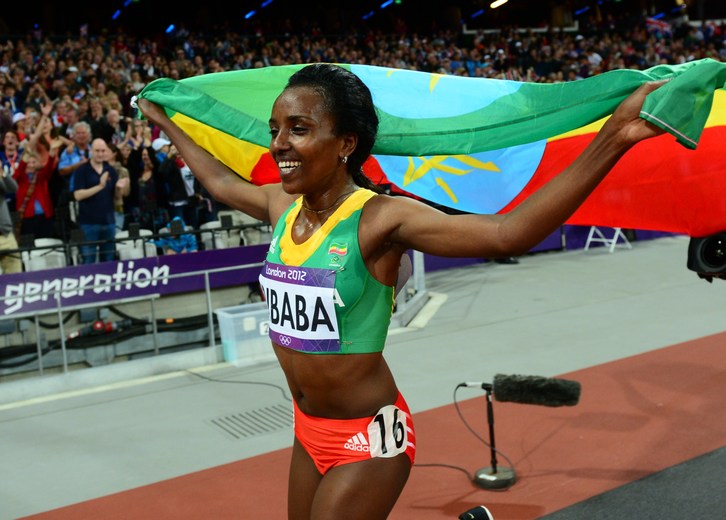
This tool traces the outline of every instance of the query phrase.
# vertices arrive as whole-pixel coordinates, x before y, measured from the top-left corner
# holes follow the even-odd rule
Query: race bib
[[[372,458],[376,457],[389,458],[405,452],[409,445],[408,436],[409,428],[407,424],[407,413],[393,405],[388,405],[381,408],[368,425],[368,433],[370,448],[370,454]]]
[[[269,315],[269,323],[270,339],[277,344],[299,351],[312,353],[319,352],[331,353],[340,352],[340,337],[335,308],[335,270],[281,265],[265,262],[259,280],[264,293]]]

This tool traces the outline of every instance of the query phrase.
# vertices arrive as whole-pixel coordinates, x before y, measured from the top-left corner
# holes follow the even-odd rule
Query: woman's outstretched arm
[[[284,193],[278,185],[267,185],[260,187],[246,181],[237,175],[229,168],[196,143],[178,126],[168,117],[162,107],[142,97],[138,102],[139,109],[146,118],[161,129],[172,142],[194,174],[204,186],[213,198],[232,208],[237,209],[261,221],[272,222],[270,209],[273,201],[278,199]]]

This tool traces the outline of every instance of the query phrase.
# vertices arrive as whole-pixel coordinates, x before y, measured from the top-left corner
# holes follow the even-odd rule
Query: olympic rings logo
[[[288,336],[284,335],[280,335],[278,339],[280,345],[285,346],[289,346],[292,342],[292,338]]]

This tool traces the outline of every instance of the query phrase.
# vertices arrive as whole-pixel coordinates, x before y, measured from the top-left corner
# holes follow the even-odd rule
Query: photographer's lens
[[[709,268],[720,269],[726,266],[726,241],[723,236],[715,236],[705,242],[702,249],[702,257],[704,262]]]

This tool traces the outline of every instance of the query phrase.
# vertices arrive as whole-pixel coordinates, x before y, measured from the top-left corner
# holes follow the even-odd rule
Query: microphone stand
[[[511,487],[516,481],[516,475],[513,468],[502,467],[497,465],[497,460],[495,444],[493,407],[493,385],[484,383],[482,386],[486,393],[490,448],[491,466],[477,470],[473,480],[475,484],[485,489],[505,489]]]

